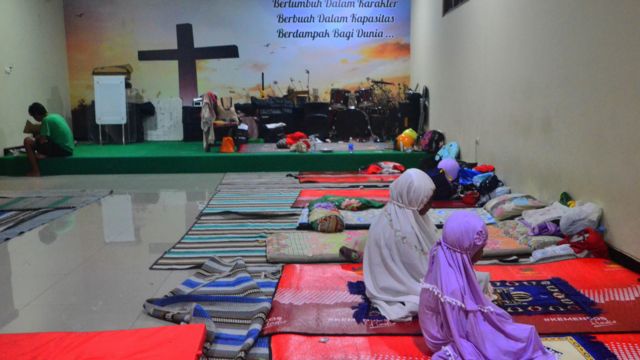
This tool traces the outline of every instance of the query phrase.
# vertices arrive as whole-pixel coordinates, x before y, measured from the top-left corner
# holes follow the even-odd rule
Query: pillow
[[[527,227],[519,221],[515,220],[507,220],[498,222],[497,226],[502,230],[505,235],[513,239],[517,240],[520,244],[524,245],[528,245],[528,236],[529,228]]]
[[[521,194],[509,194],[507,195],[503,195],[493,199],[486,203],[484,207],[495,219],[499,221],[519,216],[526,210],[536,209],[546,207],[545,203],[540,201],[529,195]]]
[[[550,221],[558,220],[566,214],[569,208],[563,205],[558,202],[555,202],[549,206],[539,209],[523,211],[522,216],[525,221],[533,228]]]
[[[531,249],[536,250],[556,245],[564,238],[553,236],[527,236],[528,240],[528,245]]]
[[[344,231],[344,220],[340,212],[334,204],[329,202],[317,202],[309,206],[309,222],[313,230],[326,233],[334,233]]]

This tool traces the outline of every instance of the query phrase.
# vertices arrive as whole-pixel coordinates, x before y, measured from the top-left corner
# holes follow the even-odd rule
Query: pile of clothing
[[[437,201],[461,199],[466,204],[470,206],[482,206],[493,198],[512,192],[497,176],[493,165],[485,164],[466,163],[458,160],[460,153],[460,145],[456,142],[446,142],[445,134],[436,130],[429,130],[420,139],[421,149],[428,154],[421,163],[419,167],[430,176],[436,186],[436,190],[432,198]]]
[[[495,173],[495,167],[487,164],[478,165],[461,162],[451,158],[444,158],[438,162],[434,168],[426,169],[422,169],[430,176],[436,187],[434,194],[432,199],[437,201],[446,200],[454,200],[459,199],[469,206],[482,206],[490,200],[499,196],[511,193],[511,189],[505,186]]]
[[[297,131],[291,134],[287,134],[284,138],[280,139],[276,144],[276,147],[282,149],[289,149],[294,152],[300,152],[302,153],[311,151],[312,143],[313,139],[310,139],[305,133]]]
[[[459,199],[469,206],[483,206],[495,219],[500,221],[499,225],[505,234],[534,249],[534,258],[563,255],[608,257],[608,250],[603,238],[603,230],[599,227],[603,211],[598,205],[588,202],[575,201],[566,192],[561,194],[560,200],[549,205],[525,194],[512,194],[510,189],[496,174],[496,167],[490,164],[466,163],[458,160],[460,148],[456,142],[446,142],[445,134],[436,130],[425,132],[420,141],[421,148],[428,154],[419,167],[430,176],[436,187],[432,200],[452,200]]]
[[[600,223],[603,213],[602,208],[592,202],[573,201],[568,194],[563,193],[560,200],[544,208],[522,212],[522,217],[518,220],[529,229],[528,235],[554,237],[558,240],[555,246],[564,246],[574,251],[578,257],[585,257],[589,256],[607,258],[609,252],[603,238]]]
[[[549,205],[539,201],[528,195],[520,194],[513,194],[501,196],[491,201],[485,205],[485,209],[501,221],[499,225],[505,234],[532,248],[534,257],[543,258],[548,256],[569,255],[581,257],[593,257],[608,258],[608,250],[603,238],[603,229],[599,226],[603,212],[601,207],[593,203],[573,200],[564,192],[560,200]]]

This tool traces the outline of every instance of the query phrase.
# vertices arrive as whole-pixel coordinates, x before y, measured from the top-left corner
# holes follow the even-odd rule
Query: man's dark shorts
[[[44,143],[40,143],[36,140],[35,148],[36,152],[45,155],[49,157],[64,157],[71,156],[73,153],[61,147],[57,144],[51,141],[48,141]]]

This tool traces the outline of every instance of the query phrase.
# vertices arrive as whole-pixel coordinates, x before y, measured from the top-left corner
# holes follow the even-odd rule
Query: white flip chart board
[[[94,76],[95,108],[96,123],[100,125],[108,125],[125,124],[127,119],[125,76],[115,75],[111,76]]]

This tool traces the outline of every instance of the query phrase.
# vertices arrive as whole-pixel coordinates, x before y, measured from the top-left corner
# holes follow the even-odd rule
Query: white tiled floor
[[[148,298],[164,295],[188,276],[193,271],[152,271],[147,269],[159,256],[179,239],[195,220],[201,206],[213,193],[223,174],[177,174],[163,175],[52,176],[35,179],[0,177],[0,190],[9,191],[68,189],[113,189],[115,195],[76,211],[71,214],[4,243],[0,244],[0,333],[51,331],[85,331],[134,328],[169,325],[165,322],[151,318],[142,313],[142,303]]]

